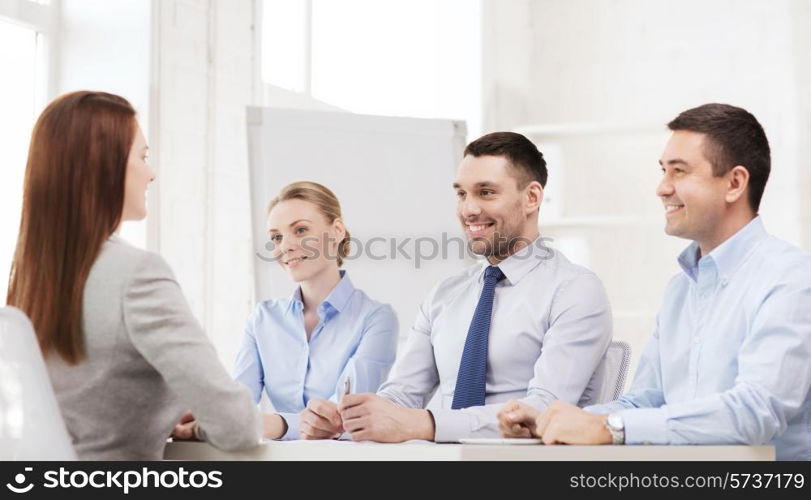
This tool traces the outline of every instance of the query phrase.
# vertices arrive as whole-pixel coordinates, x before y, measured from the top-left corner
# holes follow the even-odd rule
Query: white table
[[[448,461],[495,460],[580,461],[584,460],[609,461],[659,461],[663,460],[684,461],[738,461],[742,460],[763,461],[775,461],[775,449],[770,446],[557,446],[531,445],[482,445],[438,444],[421,441],[397,444],[360,443],[328,440],[322,441],[264,442],[254,449],[238,452],[223,452],[206,443],[196,442],[168,442],[164,457],[168,460],[215,460],[219,461],[238,460],[272,461],[315,460],[341,461],[352,460],[442,460]]]

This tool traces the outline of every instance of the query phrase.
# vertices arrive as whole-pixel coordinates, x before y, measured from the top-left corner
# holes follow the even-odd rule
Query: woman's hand
[[[288,427],[287,423],[284,418],[277,414],[263,414],[263,437],[266,439],[279,439],[286,434]]]
[[[323,399],[315,398],[308,401],[307,407],[300,413],[300,417],[298,430],[301,437],[308,440],[319,439],[332,439],[340,437],[343,432],[343,422],[336,403]]]
[[[188,409],[175,426],[171,435],[174,439],[187,440],[195,439],[195,428],[197,425],[196,419]]]

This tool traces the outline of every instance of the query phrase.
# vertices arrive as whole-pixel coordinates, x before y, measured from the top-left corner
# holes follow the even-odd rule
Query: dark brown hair
[[[712,165],[713,173],[716,177],[723,176],[733,168],[740,165],[749,171],[748,197],[751,208],[757,213],[770,172],[770,147],[763,128],[754,116],[744,109],[726,104],[711,103],[687,110],[680,114],[667,125],[670,130],[677,131],[683,130],[706,134],[703,154]]]
[[[25,312],[32,321],[44,356],[54,351],[70,364],[77,364],[85,358],[85,346],[82,328],[84,287],[91,268],[103,244],[119,225],[123,208],[127,162],[136,131],[135,111],[128,101],[118,96],[101,92],[80,91],[64,95],[53,101],[42,113],[33,129],[25,175],[23,203],[20,229],[10,275],[7,302]]]
[[[546,186],[548,174],[545,161],[543,155],[533,143],[523,135],[512,132],[494,132],[483,136],[468,144],[464,151],[464,156],[470,155],[474,157],[487,156],[498,156],[505,157],[518,172],[517,181],[519,189],[524,189],[531,181],[538,181],[542,187]]]

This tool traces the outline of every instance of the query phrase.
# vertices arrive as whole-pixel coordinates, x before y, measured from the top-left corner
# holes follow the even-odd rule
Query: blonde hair
[[[330,225],[337,219],[342,217],[340,204],[334,193],[326,187],[316,182],[304,181],[298,181],[290,184],[284,187],[276,197],[271,200],[268,206],[267,213],[269,215],[273,208],[280,202],[296,199],[313,203],[327,220]],[[347,256],[350,250],[350,232],[346,230],[344,238],[339,242],[337,259],[338,267],[342,266],[344,260]]]

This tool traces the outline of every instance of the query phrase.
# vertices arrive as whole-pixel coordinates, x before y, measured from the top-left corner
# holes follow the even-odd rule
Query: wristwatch
[[[605,425],[611,435],[613,445],[620,445],[625,443],[625,432],[624,423],[621,416],[617,413],[613,413],[608,416]]]

